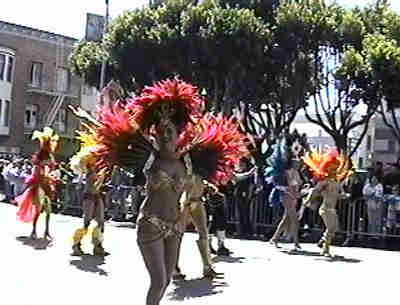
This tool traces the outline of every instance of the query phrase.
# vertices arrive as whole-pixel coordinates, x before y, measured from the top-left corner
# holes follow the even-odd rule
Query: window
[[[33,62],[31,68],[31,74],[30,78],[31,80],[31,85],[34,87],[39,87],[41,86],[42,78],[42,67],[43,67],[42,63],[37,62]]]
[[[9,100],[5,100],[3,101],[4,107],[3,106],[4,110],[4,114],[3,115],[4,119],[2,123],[3,123],[3,126],[9,127],[9,116],[10,102]]]
[[[366,147],[367,145],[367,150],[370,151],[371,149],[372,139],[370,135],[368,135],[367,138],[367,142]]]
[[[59,110],[56,116],[54,124],[55,124],[55,128],[60,132],[65,132],[66,130],[66,126],[67,118],[66,109],[59,109]]]
[[[0,98],[0,126],[3,127],[9,127],[9,117],[10,105],[10,101],[6,100],[1,100]]]
[[[13,69],[13,61],[14,61],[13,57],[9,56],[8,58],[7,73],[7,81],[10,82],[12,81]]]
[[[14,56],[9,52],[6,51],[8,50],[2,51],[5,49],[0,48],[0,81],[3,81],[12,82],[14,70]]]
[[[64,92],[66,92],[70,90],[70,75],[69,71],[65,68],[58,68],[57,71],[57,91]]]
[[[395,153],[396,151],[396,144],[394,140],[389,140],[388,143],[388,152],[391,153]]]
[[[6,62],[6,58],[5,54],[0,54],[0,80],[4,80],[5,68]]]
[[[33,129],[37,127],[38,117],[38,106],[36,105],[26,105],[25,112],[24,127],[26,128]]]

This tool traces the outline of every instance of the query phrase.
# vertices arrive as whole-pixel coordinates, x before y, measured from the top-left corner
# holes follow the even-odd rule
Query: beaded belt
[[[167,236],[175,234],[175,235],[179,237],[182,233],[175,229],[175,223],[167,222],[155,216],[147,216],[145,215],[143,219],[148,222],[152,224],[157,227],[160,231],[165,233],[166,235]]]

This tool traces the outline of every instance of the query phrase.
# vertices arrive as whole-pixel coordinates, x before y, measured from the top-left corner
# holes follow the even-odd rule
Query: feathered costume
[[[310,152],[303,158],[304,162],[309,168],[313,176],[318,182],[316,186],[311,191],[308,197],[303,203],[306,207],[312,205],[312,199],[319,195],[322,196],[323,200],[320,208],[319,209],[319,214],[323,220],[326,229],[317,245],[323,248],[321,255],[330,256],[330,246],[337,230],[338,226],[338,221],[336,211],[336,207],[338,200],[348,198],[350,195],[343,192],[340,182],[347,178],[352,174],[351,165],[351,161],[343,154],[339,154],[336,149],[329,149],[328,151],[320,152],[315,150]]]
[[[225,185],[233,178],[235,167],[242,158],[247,158],[250,154],[248,148],[249,140],[244,134],[239,131],[240,126],[234,117],[226,118],[221,115],[214,115],[208,112],[195,124],[190,124],[181,136],[178,145],[178,150],[181,154],[189,152],[193,168],[193,172],[208,181],[216,185]]]
[[[343,154],[338,153],[337,149],[330,149],[324,152],[313,150],[305,155],[303,159],[304,163],[308,166],[314,178],[318,181],[322,181],[326,179],[332,179],[339,182],[351,176],[353,172],[351,169],[351,162],[349,158]]]
[[[26,190],[19,196],[15,198],[15,200],[19,208],[17,214],[18,219],[24,222],[32,222],[39,215],[43,208],[49,213],[51,212],[51,201],[56,193],[56,185],[60,182],[59,178],[52,174],[55,166],[54,157],[53,155],[58,147],[59,136],[55,134],[51,128],[45,126],[43,132],[35,131],[32,136],[32,140],[39,140],[40,144],[40,150],[32,156],[32,161],[34,165],[33,172],[30,176],[26,178],[25,183],[27,186]]]
[[[273,152],[270,157],[266,159],[267,166],[265,169],[265,177],[267,183],[272,184],[272,190],[270,194],[269,199],[270,203],[274,205],[281,203],[281,196],[283,191],[286,186],[287,188],[287,182],[285,176],[285,172],[288,167],[289,159],[289,150],[287,146],[287,142],[285,138],[284,138],[276,142],[273,147]]]
[[[227,183],[232,175],[234,166],[240,159],[249,155],[247,147],[248,139],[239,132],[239,125],[234,120],[208,114],[204,115],[205,103],[197,88],[178,79],[160,81],[151,87],[146,87],[138,97],[124,100],[116,97],[116,101],[103,105],[98,109],[97,118],[93,118],[81,109],[72,109],[76,115],[85,120],[83,126],[84,130],[79,132],[78,138],[81,142],[81,150],[71,160],[71,164],[75,171],[84,171],[87,163],[91,164],[97,174],[97,179],[102,181],[110,176],[110,169],[116,166],[134,174],[138,174],[148,167],[159,151],[154,140],[158,131],[153,128],[162,128],[164,118],[168,118],[177,128],[179,142],[177,150],[178,156],[185,160],[187,169],[192,168],[194,173],[198,173],[204,179],[209,179],[217,185]],[[81,238],[77,236],[74,240],[78,243]]]
[[[270,203],[274,205],[282,203],[282,194],[287,189],[288,183],[286,176],[286,171],[290,168],[293,161],[296,160],[300,161],[300,155],[304,153],[304,150],[308,148],[308,144],[305,135],[300,135],[295,129],[294,132],[290,134],[284,134],[273,146],[271,155],[266,160],[266,167],[264,173],[265,178],[267,183],[272,185],[272,190],[269,199]]]
[[[279,224],[270,241],[270,243],[278,247],[278,241],[282,233],[285,231],[293,237],[294,246],[294,250],[299,250],[300,248],[298,237],[299,223],[298,217],[296,211],[299,195],[299,189],[302,183],[298,170],[294,165],[294,161],[300,161],[300,155],[306,147],[306,142],[303,141],[304,137],[300,136],[296,131],[291,134],[286,133],[273,145],[273,152],[270,157],[266,160],[267,165],[265,172],[266,182],[272,185],[272,188],[269,199],[270,203],[275,204],[282,204],[285,209],[285,211]]]
[[[111,168],[115,165],[121,167],[130,172],[136,172],[143,168],[151,153],[157,153],[152,140],[153,132],[152,127],[167,115],[178,128],[179,140],[177,152],[183,158],[185,154],[190,153],[193,170],[204,178],[209,180],[218,185],[227,183],[233,174],[234,167],[241,158],[248,157],[250,153],[247,148],[249,141],[247,137],[239,131],[239,125],[234,118],[225,118],[221,115],[203,114],[205,108],[203,99],[198,92],[196,87],[177,79],[173,79],[160,82],[151,87],[146,87],[140,96],[100,107],[98,111],[98,119],[93,118],[81,109],[73,109],[74,113],[87,121],[83,125],[85,131],[79,132],[79,138],[83,149],[90,150],[97,170]],[[74,159],[79,159],[77,154]]]

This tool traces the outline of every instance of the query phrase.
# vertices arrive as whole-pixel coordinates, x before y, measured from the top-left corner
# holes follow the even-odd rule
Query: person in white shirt
[[[365,198],[367,206],[368,220],[368,233],[373,234],[380,233],[382,226],[383,202],[383,184],[379,181],[377,176],[373,175],[366,182],[363,189],[363,194]]]

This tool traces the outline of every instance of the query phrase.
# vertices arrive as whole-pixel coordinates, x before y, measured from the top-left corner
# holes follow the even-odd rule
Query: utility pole
[[[100,91],[103,89],[105,81],[106,66],[107,62],[106,59],[103,59],[101,67],[100,84],[99,89]],[[105,34],[107,33],[109,16],[109,0],[105,0],[106,8],[106,12],[104,25],[103,34],[103,39],[102,43],[104,44],[104,42]]]

